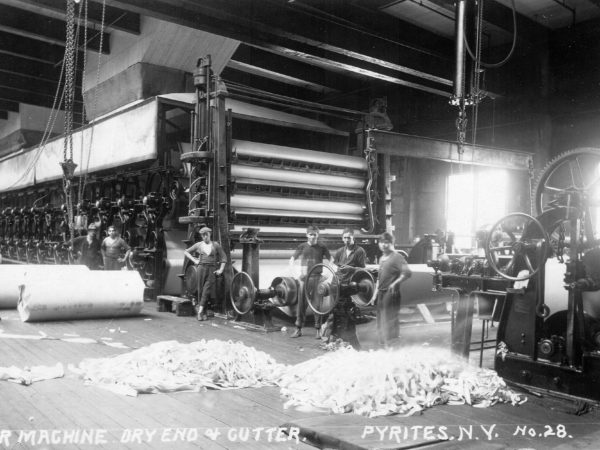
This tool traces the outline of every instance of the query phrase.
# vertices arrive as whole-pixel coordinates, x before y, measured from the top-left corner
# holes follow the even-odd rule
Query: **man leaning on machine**
[[[350,297],[341,297],[325,323],[323,327],[322,336],[323,340],[329,341],[332,335],[334,337],[339,338],[348,343],[354,348],[358,350],[360,346],[356,332],[356,327],[354,310],[355,306]],[[333,262],[337,267],[337,274],[341,284],[349,283],[357,268],[365,268],[367,259],[365,250],[354,242],[354,230],[350,228],[343,229],[342,238],[344,245],[335,252],[333,258]]]

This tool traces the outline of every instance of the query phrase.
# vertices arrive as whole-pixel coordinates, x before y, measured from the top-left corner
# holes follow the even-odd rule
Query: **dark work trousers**
[[[306,316],[306,310],[309,306],[307,301],[305,297],[305,283],[309,283],[308,286],[312,287],[312,292],[316,294],[316,286],[321,278],[321,274],[317,274],[312,276],[308,281],[301,281],[299,284],[298,294],[297,311],[296,321],[295,324],[297,328],[303,328]],[[320,329],[322,321],[322,316],[315,313],[314,316],[315,324],[315,328]]]
[[[104,270],[121,270],[122,268],[122,263],[118,262],[118,258],[109,257],[107,256],[105,257],[104,258]]]
[[[392,340],[398,338],[399,334],[399,319],[398,314],[400,309],[401,299],[400,294],[393,294],[391,289],[378,291],[377,302],[377,330],[379,343],[387,347]]]
[[[330,318],[332,321],[332,334],[336,337],[341,339],[349,344],[356,350],[360,350],[360,344],[356,332],[356,326],[353,312],[354,304],[350,298],[340,298],[339,302],[331,313]]]
[[[215,296],[216,276],[214,272],[218,269],[218,264],[199,264],[197,269],[198,303],[199,306],[205,307],[208,299]]]

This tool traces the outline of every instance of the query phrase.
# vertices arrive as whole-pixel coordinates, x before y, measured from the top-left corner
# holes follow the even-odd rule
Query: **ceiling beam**
[[[440,95],[449,96],[449,93],[414,81],[408,81],[393,75],[378,72],[375,65],[341,55],[336,55],[328,51],[295,41],[272,30],[265,32],[261,24],[241,18],[239,12],[239,4],[235,15],[218,10],[207,10],[204,2],[192,3],[186,2],[184,8],[179,0],[154,1],[150,2],[143,0],[111,0],[111,5],[145,15],[242,41],[252,46],[319,67],[357,77],[365,77],[389,82],[413,88]],[[349,63],[348,59],[353,59],[353,63]]]
[[[454,46],[452,40],[439,35],[383,12],[379,9],[393,2],[389,0],[329,0],[325,2],[317,2],[319,8],[310,6],[311,0],[296,0],[292,2],[287,2],[289,8],[304,9],[324,16],[323,21],[328,15],[338,22],[342,22],[347,26],[368,35],[375,35],[394,45],[410,51],[410,53],[421,57],[430,57],[436,60],[452,61],[453,50]],[[283,2],[286,0],[277,0]]]
[[[267,69],[271,71],[294,77],[298,77],[311,83],[346,92],[355,90],[361,87],[355,79],[326,70],[321,70],[312,65],[305,62],[293,60],[288,58],[283,58],[269,51],[263,50],[241,43],[235,52],[232,58],[245,63]]]
[[[140,15],[106,5],[104,22],[104,26],[116,30],[136,35],[140,34]],[[54,0],[4,0],[15,6],[25,8],[30,8],[35,11],[41,10],[43,12],[52,13],[53,17],[64,18],[66,11],[66,2]],[[102,25],[102,5],[88,0],[88,22],[99,27]],[[84,14],[84,10],[81,15],[83,21]]]
[[[445,97],[450,97],[450,90],[446,91],[419,83],[412,82],[393,76],[367,69],[362,67],[341,62],[325,57],[323,57],[277,45],[264,43],[257,47],[293,59],[311,64],[326,69],[346,73],[350,75],[370,78],[420,90]]]
[[[445,85],[451,85],[450,73],[444,73],[445,65],[430,65],[424,70],[414,67],[423,66],[423,58],[414,58],[415,55],[408,54],[410,49],[399,46],[395,37],[384,37],[366,30],[359,30],[354,26],[325,19],[303,9],[289,7],[290,2],[279,0],[238,0],[235,5],[228,6],[223,1],[205,0],[198,2],[183,0],[189,8],[217,18],[224,21],[237,24],[249,30],[260,29],[263,33],[303,45],[371,64],[410,76]],[[412,56],[411,66],[400,63]],[[240,9],[249,12],[243,16],[238,13]],[[285,24],[284,29],[281,24]]]
[[[18,75],[42,81],[47,81],[57,83],[60,78],[61,73],[61,69],[53,64],[43,63],[13,55],[6,54],[0,57],[0,72],[4,72]],[[81,85],[82,75],[81,69],[76,72],[76,85]]]
[[[6,72],[0,71],[0,85],[8,88],[26,92],[38,93],[42,95],[48,96],[53,98],[56,95],[58,83],[54,81],[49,81],[38,79],[20,74],[13,74]],[[81,86],[76,86],[75,97],[75,103],[81,103],[80,94],[81,90]]]
[[[280,82],[286,84],[305,89],[322,94],[326,94],[339,93],[340,91],[295,77],[276,72],[257,66],[232,59],[228,62],[227,67],[231,69],[241,71],[246,73]]]
[[[16,102],[39,106],[48,108],[52,108],[54,101],[54,96],[43,94],[28,90],[20,90],[5,86],[0,83],[0,101],[5,101]],[[80,102],[76,101],[77,109],[81,110],[81,106]],[[81,117],[81,113],[75,113],[74,116]]]
[[[484,4],[483,17],[484,21],[509,33],[513,33],[513,13],[512,8],[507,7],[493,0],[487,0]],[[517,30],[518,39],[533,44],[537,44],[547,42],[549,35],[549,30],[533,20],[517,12],[516,14]],[[446,0],[428,0],[431,2],[449,11],[454,15],[454,9],[453,2]]]
[[[61,45],[65,45],[66,33],[66,22],[63,20],[50,18],[41,14],[32,13],[29,11],[2,4],[0,7],[0,30],[26,37]],[[84,32],[80,29],[78,45],[82,48],[86,48],[96,51],[100,51],[100,32],[90,28],[87,29],[88,43],[84,42]],[[102,53],[109,54],[109,37],[108,33],[103,33],[103,38]]]
[[[0,30],[0,54],[13,55],[45,63],[56,64],[60,64],[64,57],[65,47],[60,45],[47,43],[34,39],[28,38],[5,32]],[[83,52],[79,52],[78,59],[83,61]]]

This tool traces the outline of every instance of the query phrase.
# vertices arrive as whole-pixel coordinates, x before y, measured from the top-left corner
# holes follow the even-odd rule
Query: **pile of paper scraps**
[[[391,350],[359,351],[346,347],[288,368],[279,382],[282,394],[288,398],[285,407],[324,409],[332,413],[351,413],[372,417],[394,414],[409,415],[438,404],[467,404],[477,407],[487,407],[499,402],[504,402],[516,405],[526,402],[526,398],[509,390],[503,380],[492,370],[476,368],[446,351],[439,349],[416,347]]]
[[[26,385],[30,385],[34,382],[63,377],[64,375],[64,367],[60,362],[53,366],[35,366],[22,369],[15,366],[5,367],[0,367],[0,380],[4,380]]]
[[[78,367],[69,368],[90,383],[122,394],[135,396],[139,393],[171,392],[186,390],[198,391],[207,388],[216,389],[273,386],[281,376],[285,366],[279,364],[267,354],[238,342],[214,340],[203,340],[184,345],[176,341],[163,341],[115,357],[83,360]]]

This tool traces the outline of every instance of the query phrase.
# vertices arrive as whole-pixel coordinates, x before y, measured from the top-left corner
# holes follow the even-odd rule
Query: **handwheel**
[[[309,271],[304,282],[304,294],[309,306],[316,314],[323,315],[327,314],[333,310],[339,300],[340,294],[340,283],[339,278],[331,268],[324,264],[316,264]]]
[[[512,281],[524,281],[534,276],[544,265],[548,256],[549,238],[542,224],[536,219],[524,213],[512,213],[499,220],[491,229],[485,241],[485,251],[487,260],[490,266],[499,276]],[[528,275],[515,276],[511,273],[517,273],[521,270],[528,270]],[[499,267],[499,262],[502,257],[510,259],[508,263]]]
[[[234,309],[238,314],[243,315],[251,311],[253,307],[256,294],[256,288],[250,276],[245,272],[239,272],[232,278],[230,293],[231,302]]]

